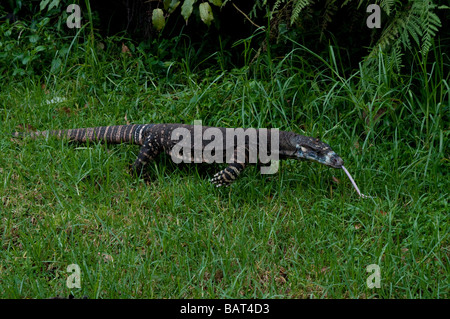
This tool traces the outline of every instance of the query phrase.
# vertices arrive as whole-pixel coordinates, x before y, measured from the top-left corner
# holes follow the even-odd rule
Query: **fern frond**
[[[389,71],[394,70],[397,74],[400,73],[400,70],[402,66],[402,58],[403,54],[401,49],[399,45],[397,45],[392,48],[390,56],[388,58],[387,63],[387,67]]]
[[[325,11],[323,15],[323,19],[321,31],[320,41],[322,41],[322,38],[324,34],[324,32],[327,26],[332,20],[332,16],[336,13],[337,9],[338,9],[336,3],[335,5],[336,0],[327,0],[325,6]]]
[[[438,7],[430,1],[424,0],[421,6],[417,6],[418,13],[421,12],[422,16],[421,16],[423,23],[422,49],[422,53],[425,54],[428,52],[432,44],[432,41],[435,36],[437,31],[438,31],[438,27],[442,26],[439,18],[432,10]]]
[[[413,1],[409,1],[408,5],[399,9],[391,23],[386,27],[376,45],[369,56],[374,56],[380,48],[386,51],[389,47],[396,48],[400,43],[406,49],[411,47],[411,37],[420,48],[423,54],[426,54],[430,48],[433,40],[439,27],[441,27],[441,21],[434,11],[438,6],[431,0],[417,0]],[[396,10],[395,5],[401,1],[384,0],[382,4],[391,10]]]
[[[263,8],[263,7],[267,5],[267,0],[256,0],[250,12],[249,11],[249,16],[252,18],[257,16],[257,10],[259,10]]]
[[[312,4],[313,2],[313,0],[295,0],[293,5],[293,9],[291,15],[291,24],[295,24],[294,23],[298,18],[300,14],[301,11],[307,6]]]
[[[278,0],[277,0],[273,6],[270,13],[270,18],[272,19],[275,13],[277,13],[278,9],[280,8],[281,4],[286,3],[288,1],[288,4],[294,0]]]
[[[395,4],[399,2],[395,0],[383,0],[380,2],[380,6],[383,10],[389,17],[391,14],[391,12],[395,11]]]
[[[286,0],[277,0],[274,5],[272,9],[272,12],[278,10],[278,8],[279,8],[281,4],[286,2]]]

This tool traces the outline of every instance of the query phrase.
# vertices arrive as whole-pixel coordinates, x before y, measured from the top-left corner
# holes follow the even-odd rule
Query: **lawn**
[[[321,57],[290,39],[291,51],[280,57],[260,56],[242,68],[221,68],[221,51],[207,60],[216,67],[198,68],[189,59],[190,50],[186,49],[186,59],[157,63],[122,39],[106,44],[118,53],[111,57],[111,51],[91,54],[92,44],[66,45],[68,60],[62,60],[59,71],[52,70],[40,76],[22,74],[4,77],[0,91],[0,228],[0,298],[46,298],[72,294],[76,297],[103,298],[449,298],[449,292],[449,109],[449,57],[436,46],[427,57],[416,55],[413,61],[419,66],[407,76],[400,75],[381,52],[375,59],[377,63],[346,73],[336,47],[330,47],[328,58]],[[228,127],[273,127],[319,138],[329,144],[341,156],[362,192],[374,198],[359,198],[344,171],[309,162],[283,161],[275,175],[261,175],[256,167],[249,167],[230,188],[217,188],[208,181],[224,165],[209,164],[174,164],[168,156],[162,156],[148,166],[150,181],[130,175],[129,167],[140,149],[134,145],[76,144],[54,139],[13,139],[11,133],[17,131],[76,128],[134,123],[191,123],[201,119],[204,125]],[[69,287],[67,266],[77,264],[80,270],[80,288]],[[366,270],[369,264],[379,268],[379,285],[370,289],[374,272]],[[132,53],[120,53],[120,42],[126,42]]]

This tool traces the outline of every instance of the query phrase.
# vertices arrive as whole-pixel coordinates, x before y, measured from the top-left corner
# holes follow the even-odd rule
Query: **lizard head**
[[[323,142],[319,139],[296,134],[291,137],[291,144],[296,147],[292,157],[297,159],[301,159],[306,160],[315,161],[325,165],[330,166],[334,168],[340,168],[343,166],[344,162],[340,156],[335,153],[329,145]]]

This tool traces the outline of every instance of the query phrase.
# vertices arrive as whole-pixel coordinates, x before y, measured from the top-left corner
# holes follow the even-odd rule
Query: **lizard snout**
[[[344,162],[342,158],[335,153],[333,151],[332,153],[328,155],[329,159],[328,161],[328,165],[333,167],[336,168],[340,168],[343,166]]]

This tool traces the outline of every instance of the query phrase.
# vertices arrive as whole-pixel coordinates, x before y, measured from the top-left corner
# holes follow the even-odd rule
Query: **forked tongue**
[[[368,196],[361,193],[354,180],[350,174],[344,166],[341,166],[341,167],[347,175],[358,194],[361,198],[373,198],[370,196]]]

